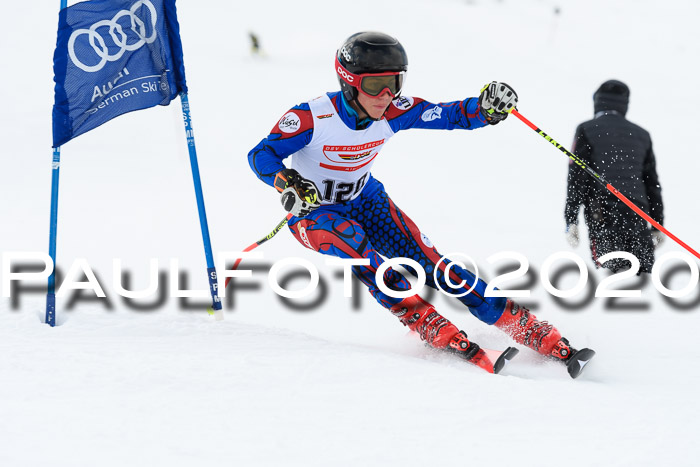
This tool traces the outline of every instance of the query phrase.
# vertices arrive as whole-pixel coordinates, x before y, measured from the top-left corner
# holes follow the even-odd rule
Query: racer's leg
[[[377,287],[375,276],[377,269],[384,261],[374,248],[362,227],[355,221],[345,216],[345,206],[341,205],[323,206],[303,218],[292,218],[289,223],[290,229],[297,240],[306,247],[323,254],[344,258],[365,258],[370,260],[369,266],[359,267],[353,267],[353,272],[362,283],[366,285],[374,298],[384,307],[388,309],[399,303],[401,299],[388,296]],[[388,267],[384,275],[385,284],[389,288],[401,291],[410,289],[410,283],[399,273]]]
[[[455,288],[446,281],[447,266],[451,261],[446,258],[440,262],[442,256],[429,239],[403,211],[390,199],[381,183],[372,177],[361,194],[361,202],[355,204],[348,214],[364,228],[376,250],[388,258],[402,257],[411,258],[422,266],[426,274],[426,284],[431,287],[440,289],[452,295],[463,294],[476,283],[472,292],[458,298],[479,319],[489,324],[494,324],[504,311],[507,299],[499,297],[485,297],[486,283],[467,269],[454,265],[449,269],[449,279],[452,284],[465,284]]]
[[[364,227],[372,242],[380,253],[388,257],[406,257],[417,261],[426,271],[426,284],[435,288],[439,288],[452,295],[462,294],[474,286],[471,292],[458,298],[479,319],[488,324],[494,325],[508,334],[517,342],[526,345],[543,354],[567,357],[569,350],[567,343],[564,349],[560,332],[546,322],[541,322],[526,309],[503,297],[486,297],[485,292],[487,284],[468,270],[455,265],[448,271],[447,266],[451,261],[446,258],[441,262],[442,257],[435,247],[410,218],[393,203],[380,183],[372,178],[361,195],[363,199],[359,209],[351,210],[350,215]],[[456,288],[452,285],[465,283]],[[451,284],[445,279],[449,276]]]
[[[374,248],[360,224],[344,215],[346,206],[339,205],[321,207],[302,219],[292,218],[289,224],[291,230],[296,239],[305,246],[323,254],[346,258],[369,258],[370,266],[353,266],[353,272],[368,288],[370,292],[381,305],[388,309],[412,330],[418,332],[422,339],[434,347],[442,349],[447,347],[454,338],[456,350],[467,358],[471,356],[468,351],[479,349],[470,349],[466,337],[457,337],[459,330],[451,323],[435,311],[433,307],[416,295],[405,299],[391,297],[380,290],[376,282],[376,270],[384,261]],[[410,283],[399,273],[388,267],[384,275],[383,279],[388,288],[399,291],[410,290]]]

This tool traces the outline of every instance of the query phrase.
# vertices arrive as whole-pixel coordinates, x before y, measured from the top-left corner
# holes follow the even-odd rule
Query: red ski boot
[[[405,299],[391,309],[392,314],[398,317],[402,323],[420,335],[421,339],[434,348],[447,351],[491,373],[498,373],[506,363],[518,353],[517,349],[510,347],[503,352],[492,350],[482,349],[475,343],[468,340],[467,335],[448,320],[439,314],[432,305],[416,295]]]
[[[516,342],[529,347],[544,355],[551,356],[557,356],[562,352],[566,357],[568,346],[564,347],[557,347],[558,343],[562,336],[557,329],[545,321],[540,321],[527,309],[522,307],[511,300],[507,300],[506,306],[502,315],[494,325],[513,338]],[[558,354],[553,355],[556,346]]]
[[[398,304],[391,308],[391,312],[400,319],[403,324],[419,334],[420,338],[432,347],[439,349],[444,349],[449,345],[450,341],[459,331],[456,326],[439,314],[431,304],[425,301],[419,295],[414,295],[403,300]]]
[[[509,299],[503,314],[494,325],[513,338],[516,342],[527,346],[537,351],[541,354],[562,362],[566,365],[569,373],[572,378],[578,377],[585,366],[595,354],[593,350],[586,348],[579,351],[571,347],[567,339],[562,337],[560,333],[556,328],[545,321],[540,321],[526,309]]]

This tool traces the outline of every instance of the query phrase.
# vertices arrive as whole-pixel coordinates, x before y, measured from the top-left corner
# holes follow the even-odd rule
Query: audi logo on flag
[[[157,37],[156,25],[157,21],[157,12],[153,4],[148,0],[139,0],[128,10],[120,10],[112,19],[96,22],[88,29],[76,29],[71,35],[68,42],[68,53],[73,63],[79,68],[87,72],[96,72],[101,70],[108,61],[115,61],[121,58],[126,51],[134,51],[146,44],[154,42]],[[96,65],[86,65],[77,55],[75,45],[78,38],[83,35],[87,35],[92,50],[101,59]],[[119,20],[125,17],[129,19],[129,28],[140,40],[128,45],[128,38]],[[138,17],[136,13],[142,6],[146,7],[150,14],[150,20],[152,33],[147,36],[147,26],[145,21]],[[116,53],[110,54],[110,48],[99,30],[108,27],[108,33],[114,43],[119,49]],[[87,48],[79,46],[79,51],[83,54]],[[82,60],[90,60],[85,55]]]

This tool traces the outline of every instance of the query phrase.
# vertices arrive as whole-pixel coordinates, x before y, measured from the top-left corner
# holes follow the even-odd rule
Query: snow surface
[[[570,250],[562,234],[567,159],[513,117],[499,126],[473,132],[403,132],[385,148],[373,171],[397,202],[444,253],[460,252],[473,256],[487,278],[497,274],[488,257],[503,250],[525,254],[535,275],[526,300],[540,318],[554,322],[576,347],[593,346],[599,353],[582,378],[572,381],[561,367],[525,349],[499,377],[427,350],[362,289],[358,310],[344,296],[337,269],[296,243],[286,230],[261,248],[268,263],[294,255],[314,262],[328,286],[328,295],[311,311],[292,311],[281,303],[259,271],[247,282],[260,288],[238,290],[223,322],[213,322],[200,307],[189,311],[173,298],[148,311],[137,311],[116,295],[112,282],[112,258],[121,258],[137,289],[147,286],[149,258],[158,258],[161,269],[176,257],[192,288],[206,288],[205,268],[179,103],[123,116],[67,144],[62,150],[58,262],[64,273],[76,258],[85,258],[99,278],[109,300],[58,300],[60,327],[43,325],[44,295],[30,291],[0,302],[0,466],[247,465],[337,465],[618,466],[698,465],[699,288],[673,306],[647,282],[640,299],[594,299],[574,310],[553,299],[537,277],[548,256]],[[696,26],[700,5],[696,0],[481,1],[435,0],[329,2],[301,0],[256,2],[178,2],[192,111],[214,250],[238,251],[266,234],[283,216],[275,193],[252,176],[245,156],[290,106],[338,87],[332,68],[332,54],[345,37],[358,30],[377,29],[397,36],[409,50],[410,70],[406,93],[441,102],[476,95],[483,84],[494,79],[509,82],[519,92],[521,112],[563,144],[570,143],[576,125],[592,115],[591,94],[604,79],[627,81],[632,91],[629,118],[649,130],[654,140],[669,229],[697,249],[700,245],[696,182],[700,164],[694,147],[700,95],[694,91],[700,42]],[[0,244],[3,252],[46,251],[50,192],[52,66],[57,2],[14,2],[13,16],[0,31],[3,162],[0,172]],[[508,339],[444,297],[434,297],[437,307],[485,347],[504,348]],[[250,57],[248,30],[259,34],[266,58]],[[667,239],[657,254],[683,250]],[[680,289],[689,277],[677,273],[669,287]],[[586,242],[574,251],[590,266]],[[573,285],[576,274],[566,274],[559,286]],[[607,276],[592,270],[593,284]],[[586,301],[584,292],[566,302]]]

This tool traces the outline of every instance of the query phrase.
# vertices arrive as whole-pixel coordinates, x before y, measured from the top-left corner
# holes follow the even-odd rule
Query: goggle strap
[[[358,86],[354,83],[358,83],[361,79],[359,75],[356,75],[348,71],[339,61],[336,54],[335,64],[336,66],[336,71],[339,76],[348,84],[352,86]]]

